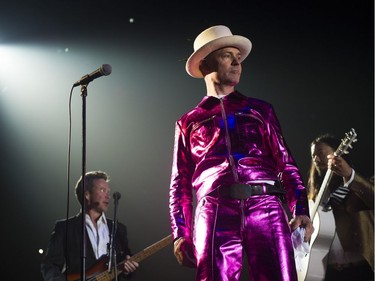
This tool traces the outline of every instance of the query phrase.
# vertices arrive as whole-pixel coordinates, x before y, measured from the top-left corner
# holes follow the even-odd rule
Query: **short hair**
[[[85,177],[85,187],[86,191],[92,192],[94,184],[94,180],[99,179],[103,179],[108,182],[109,180],[109,176],[106,172],[98,170],[99,171],[92,171],[86,172]],[[83,204],[82,197],[82,191],[83,187],[82,180],[82,175],[77,182],[75,188],[75,193],[78,200],[82,207]]]

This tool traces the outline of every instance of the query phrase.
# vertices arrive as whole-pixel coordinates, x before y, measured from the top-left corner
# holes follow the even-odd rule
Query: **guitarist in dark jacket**
[[[311,144],[311,151],[312,161],[308,180],[309,198],[314,200],[319,190],[328,168],[333,172],[331,180],[328,186],[329,197],[327,207],[332,209],[335,221],[336,229],[336,233],[329,250],[327,270],[325,276],[325,281],[335,281],[356,280],[360,281],[374,280],[374,182],[373,177],[369,180],[364,178],[355,171],[349,161],[345,156],[335,156],[334,153],[341,142],[329,134],[325,134],[315,139]]]
[[[86,256],[85,260],[86,268],[85,277],[94,276],[98,274],[108,274],[108,251],[113,221],[106,218],[105,213],[109,207],[110,197],[109,177],[105,172],[99,171],[86,172],[85,183],[86,226],[85,231],[86,239]],[[47,251],[45,256],[41,264],[41,272],[44,280],[51,281],[80,280],[82,259],[81,251],[82,239],[81,233],[82,229],[82,211],[79,214],[66,220],[58,220],[51,235]],[[118,280],[122,280],[130,278],[131,274],[139,266],[137,262],[129,260],[131,252],[128,246],[127,231],[126,226],[118,222],[114,243],[116,248],[117,264],[125,260],[124,264],[118,267]],[[82,207],[82,176],[76,184],[76,196]],[[114,279],[116,275],[111,275]]]

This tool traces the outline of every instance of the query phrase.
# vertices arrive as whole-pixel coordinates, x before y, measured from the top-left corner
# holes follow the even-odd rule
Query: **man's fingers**
[[[308,242],[310,240],[313,233],[315,229],[314,228],[313,224],[311,223],[312,224],[308,224],[305,229],[305,242]]]
[[[136,270],[139,265],[137,262],[129,260],[126,260],[124,264],[124,266],[125,272],[130,273]],[[131,256],[127,256],[127,259],[131,258],[129,257]]]
[[[179,264],[182,265],[183,261],[183,255],[181,249],[181,244],[182,244],[184,240],[183,238],[181,238],[177,239],[174,243],[174,254]]]
[[[301,224],[301,220],[300,216],[298,216],[294,218],[289,222],[292,232],[293,231],[298,228]]]
[[[307,242],[309,241],[311,237],[314,230],[314,227],[309,217],[305,215],[300,215],[298,216],[297,216],[290,221],[290,226],[292,231],[293,231],[299,227],[305,228],[305,234],[304,241]]]

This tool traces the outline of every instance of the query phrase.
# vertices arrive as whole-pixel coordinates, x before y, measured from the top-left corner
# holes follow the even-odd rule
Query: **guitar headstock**
[[[340,144],[334,154],[337,156],[341,156],[343,154],[347,154],[349,153],[348,149],[351,148],[352,148],[352,143],[356,142],[357,140],[357,135],[354,129],[352,128],[350,131],[345,134],[345,138],[342,139]]]

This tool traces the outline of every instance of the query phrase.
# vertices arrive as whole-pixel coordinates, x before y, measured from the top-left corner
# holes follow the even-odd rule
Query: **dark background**
[[[168,194],[175,120],[198,103],[205,94],[204,80],[191,78],[185,71],[185,60],[191,54],[195,37],[203,30],[213,25],[222,24],[229,26],[233,33],[248,37],[253,42],[253,50],[244,63],[242,79],[237,89],[247,95],[266,100],[273,104],[280,120],[285,138],[305,178],[310,164],[310,141],[319,134],[329,132],[340,138],[353,127],[358,134],[358,141],[350,152],[356,170],[366,176],[374,174],[374,12],[373,1],[306,0],[302,1],[185,1],[107,1],[7,0],[0,5],[0,109],[2,192],[2,273],[6,280],[41,280],[39,268],[42,257],[38,249],[45,250],[55,220],[66,216],[68,202],[70,216],[80,210],[73,194],[74,183],[81,174],[82,158],[82,100],[79,87],[75,87],[72,98],[72,132],[70,177],[68,186],[67,169],[69,118],[69,95],[71,87],[79,78],[106,63],[113,67],[111,76],[99,78],[89,84],[87,99],[87,141],[86,170],[103,169],[111,175],[111,190],[121,192],[118,213],[119,219],[128,226],[131,249],[135,253],[170,234],[168,207]],[[194,280],[194,271],[179,266],[175,260],[170,246],[144,260],[132,280]],[[114,213],[111,205],[109,217]]]

